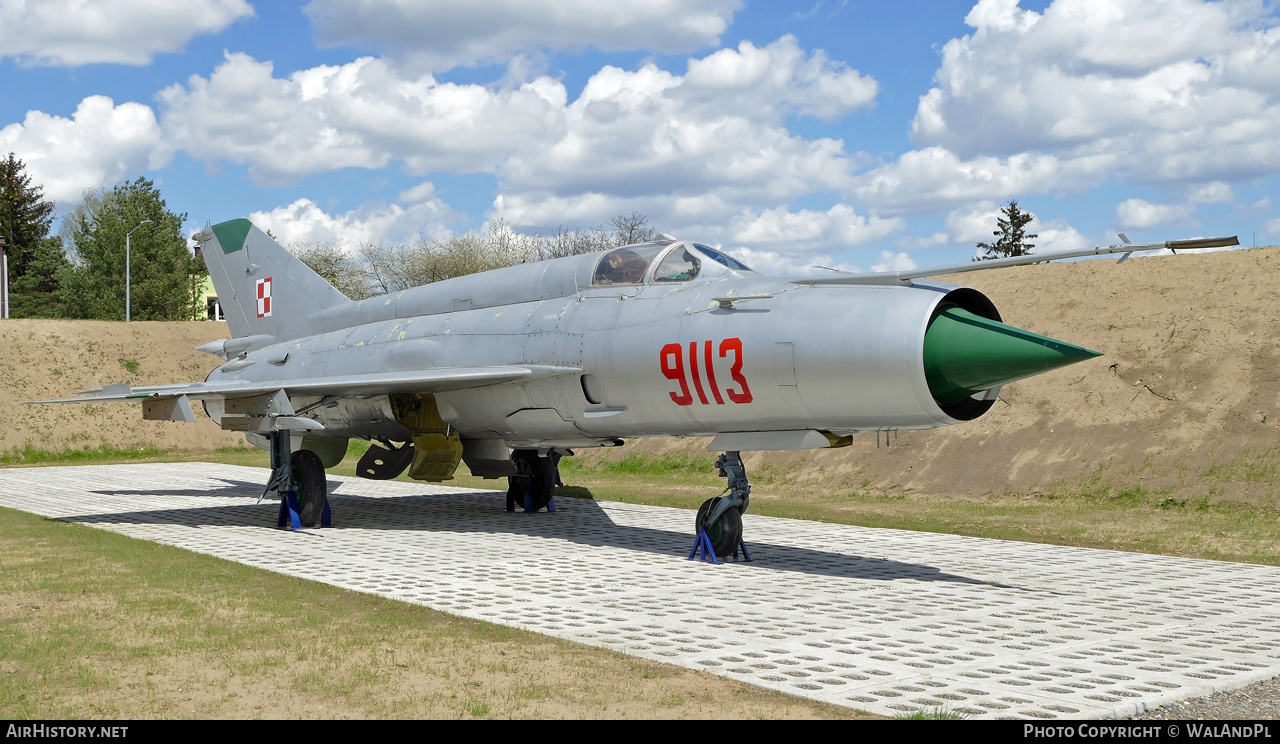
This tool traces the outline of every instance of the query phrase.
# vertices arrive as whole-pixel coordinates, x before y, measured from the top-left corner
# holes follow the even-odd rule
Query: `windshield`
[[[704,254],[712,260],[734,270],[751,271],[748,267],[735,259],[723,253],[704,245],[695,243],[694,246],[698,251]]]
[[[597,266],[592,279],[592,285],[638,284],[642,282],[649,265],[656,256],[665,249],[666,245],[637,245],[619,248],[604,254]]]
[[[665,283],[689,281],[697,276],[700,268],[700,260],[685,247],[678,247],[668,254],[655,271],[654,278],[654,283]]]

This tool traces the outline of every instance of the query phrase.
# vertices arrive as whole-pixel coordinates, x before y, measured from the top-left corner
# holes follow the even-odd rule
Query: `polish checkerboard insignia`
[[[257,294],[257,317],[261,318],[271,316],[272,314],[272,277],[267,277],[256,282]]]

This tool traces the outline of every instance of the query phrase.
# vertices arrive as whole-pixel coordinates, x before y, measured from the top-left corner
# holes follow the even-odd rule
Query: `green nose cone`
[[[935,317],[925,334],[924,363],[927,381],[934,398],[942,404],[954,403],[983,390],[1099,356],[1100,353],[1040,335],[979,316],[955,306],[946,306]]]

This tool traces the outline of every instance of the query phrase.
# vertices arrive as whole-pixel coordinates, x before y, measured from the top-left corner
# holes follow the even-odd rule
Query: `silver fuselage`
[[[962,421],[933,400],[923,369],[923,338],[933,312],[942,300],[995,310],[976,290],[922,280],[910,286],[812,286],[730,269],[706,260],[698,277],[679,283],[653,284],[652,268],[642,284],[592,286],[599,253],[517,266],[449,280],[345,305],[309,321],[317,334],[252,350],[213,371],[209,381],[250,381],[425,369],[533,364],[580,368],[582,372],[436,394],[440,414],[467,439],[501,439],[510,447],[580,446],[646,436],[705,436],[731,432],[821,430],[840,435],[872,430],[933,428]],[[324,436],[405,439],[408,433],[392,416],[385,396],[346,399],[315,408],[309,415],[325,425]],[[222,403],[207,400],[206,409],[217,420]],[[320,399],[297,398],[296,409]]]

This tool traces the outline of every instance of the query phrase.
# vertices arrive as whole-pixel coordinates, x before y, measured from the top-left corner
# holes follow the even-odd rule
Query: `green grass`
[[[1205,472],[1205,477],[1221,482],[1238,482],[1275,484],[1277,480],[1277,457],[1280,452],[1275,448],[1259,452],[1251,450],[1243,453],[1237,458],[1229,462],[1212,464]]]
[[[904,713],[893,716],[893,720],[964,720],[969,717],[962,713],[939,707],[937,708],[920,709],[909,713]]]
[[[150,447],[135,449],[123,449],[100,443],[96,448],[87,445],[82,448],[71,447],[60,450],[52,450],[38,449],[29,444],[22,449],[11,451],[0,456],[0,465],[69,464],[107,463],[160,458],[170,454],[169,450]]]
[[[866,491],[866,479],[847,477],[843,485],[805,486],[796,482],[804,467],[795,464],[757,467],[752,472],[752,513],[770,516],[1001,539],[1280,565],[1280,512],[1272,498],[1258,503],[1224,497],[1220,482],[1266,479],[1275,453],[1244,453],[1238,460],[1203,472],[1187,471],[1184,485],[1152,487],[1141,481],[1154,475],[1151,465],[1122,475],[1101,471],[1075,481],[1058,483],[1043,493],[1008,492],[968,498],[933,497],[928,494]],[[614,463],[584,463],[561,469],[566,482],[588,490],[597,499],[695,509],[708,497],[719,495],[724,485],[708,458],[631,455]]]
[[[753,688],[735,682],[508,627],[461,618],[421,607],[287,576],[90,527],[0,508],[0,689],[0,719],[123,718],[280,718],[365,717],[450,718],[573,717],[670,717],[673,692],[691,702],[677,712],[684,717],[853,717],[854,712]]]
[[[139,370],[139,361],[132,359],[119,358],[118,361],[122,367],[131,374],[137,374]]]
[[[599,460],[589,463],[581,459],[567,458],[562,460],[560,466],[562,474],[586,474],[610,476],[631,476],[642,475],[656,477],[667,477],[702,476],[709,472],[714,473],[715,457],[691,457],[686,454],[651,456],[639,454],[630,454],[617,461]]]

